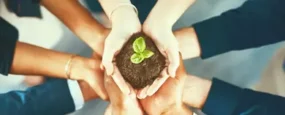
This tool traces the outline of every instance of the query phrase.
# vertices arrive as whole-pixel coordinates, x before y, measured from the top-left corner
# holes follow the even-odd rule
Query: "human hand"
[[[177,39],[179,43],[179,48],[182,55],[183,59],[188,59],[200,56],[201,55],[201,51],[199,43],[198,38],[195,31],[193,27],[189,28],[189,27],[185,28],[182,28],[174,31],[174,34]]]
[[[119,76],[113,76],[114,73],[115,75],[115,69],[114,71],[115,66],[113,63],[114,58],[119,52],[125,43],[133,34],[138,32],[141,31],[141,25],[138,18],[136,13],[132,10],[134,9],[130,7],[123,7],[119,8],[113,13],[111,21],[112,23],[112,28],[110,33],[107,37],[105,41],[104,51],[103,56],[101,68],[105,70],[108,76],[112,76],[115,82],[118,86],[121,91],[125,94],[129,94],[130,90],[121,75]]]
[[[180,65],[176,73],[176,77],[174,78],[168,78],[166,81],[158,91],[153,95],[144,99],[140,100],[142,106],[147,113],[153,115],[157,115],[171,113],[189,114],[189,112],[191,113],[186,106],[185,107],[182,101],[184,84],[187,75],[184,67],[182,57],[180,60]],[[142,92],[147,91],[147,89],[140,91],[139,94],[145,94]],[[138,95],[141,96],[143,95]]]
[[[160,77],[155,80],[152,85],[146,87],[141,90],[144,90],[149,89],[146,91],[144,91],[146,96],[147,95],[150,96],[154,94],[168,78],[169,76],[173,78],[175,77],[175,74],[177,69],[179,65],[179,46],[177,40],[174,35],[172,31],[172,26],[166,26],[154,23],[155,22],[149,21],[148,20],[144,23],[143,28],[143,30],[148,36],[152,38],[154,42],[160,51],[166,58],[166,62],[167,66],[161,73]]]
[[[100,68],[100,66],[99,66],[101,62],[99,60],[91,59],[80,57],[78,56],[73,59],[70,69],[70,78],[74,79],[79,80],[85,81],[95,92],[101,99],[106,100],[108,97],[104,85],[104,73]]]
[[[134,90],[128,83],[128,85],[133,95],[128,95],[123,93],[119,88],[115,82],[112,77],[105,75],[105,79],[104,82],[106,89],[107,92],[109,96],[110,101],[110,105],[107,108],[105,112],[105,115],[143,115],[143,111],[142,111],[139,103],[135,95]],[[115,77],[121,73],[116,71],[119,69],[115,68],[115,71],[117,72],[114,73]]]
[[[183,102],[189,106],[194,107],[199,109],[203,109],[202,108],[204,105],[208,96],[212,83],[210,80],[208,80],[198,77],[192,75],[188,75],[188,76],[185,81],[188,83],[184,85],[183,96]]]

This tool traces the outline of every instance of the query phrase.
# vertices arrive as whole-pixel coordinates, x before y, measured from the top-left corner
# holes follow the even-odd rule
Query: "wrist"
[[[208,99],[208,94],[210,90],[212,83],[210,80],[203,79],[198,77],[189,75],[186,80],[186,82],[189,84],[185,84],[184,87],[182,101],[183,99],[183,103],[187,104],[189,106],[201,109],[204,105],[206,101],[207,97]]]
[[[196,33],[193,27],[189,28],[185,28],[175,31],[174,33],[180,45],[179,46],[180,52],[182,53],[183,59],[188,59],[198,57],[201,55],[201,50],[197,35],[196,34]],[[190,49],[192,50],[189,50]]]
[[[112,25],[112,29],[118,29],[124,32],[133,33],[135,33],[141,31],[141,24],[138,18],[137,14],[133,8],[134,7],[121,7],[117,9],[112,13],[111,21]],[[127,24],[129,26],[124,26]]]
[[[85,73],[88,73],[91,69],[92,71],[94,67],[91,64],[91,63],[95,65],[93,61],[92,63],[93,60],[83,57],[77,56],[75,56],[72,61],[70,65],[70,74],[69,74],[71,79],[78,80],[85,80]]]
[[[76,28],[73,28],[74,33],[88,45],[92,48],[95,46],[98,41],[104,41],[104,40],[106,36],[106,32],[109,30],[100,24],[98,23],[97,23],[95,19],[92,19],[92,21],[86,22],[79,25],[81,26],[76,26]]]
[[[93,62],[96,60],[92,60],[87,58],[76,56],[78,57],[75,57],[72,63],[70,76],[73,80],[73,78],[77,79],[85,102],[98,98],[98,96],[94,90],[90,87],[88,83],[84,81],[86,79],[83,77],[87,76],[84,74],[87,73],[91,70],[94,70],[95,68],[94,66],[96,62]]]

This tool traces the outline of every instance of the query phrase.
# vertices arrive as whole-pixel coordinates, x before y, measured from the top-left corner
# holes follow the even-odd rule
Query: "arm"
[[[73,32],[81,39],[86,43],[94,50],[98,53],[102,55],[103,50],[102,48],[99,52],[97,42],[102,42],[105,38],[106,29],[100,23],[95,20],[92,16],[78,1],[78,0],[42,0],[41,3],[44,6],[52,13],[57,17]]]
[[[67,63],[67,61],[71,58],[72,54],[70,54],[54,51],[39,47],[20,42],[17,42],[13,60],[11,68],[10,73],[15,74],[33,75],[52,76],[54,77],[67,79],[67,77],[65,71],[65,67]],[[87,63],[88,59],[81,57],[75,57],[73,61],[72,62],[71,69],[77,70],[75,69],[79,69],[78,65],[79,66],[83,66],[83,64]]]
[[[153,8],[148,16],[146,21],[144,25],[144,30],[145,28],[147,32],[148,29],[154,30],[151,28],[159,28],[161,29],[163,27],[159,27],[157,26],[162,26],[168,28],[166,29],[171,29],[172,27],[181,16],[188,8],[191,5],[196,1],[194,0],[181,0],[177,1],[169,0],[157,0],[157,2]],[[169,10],[170,9],[172,10]],[[160,21],[157,21],[158,20]],[[148,27],[145,27],[146,26]]]
[[[0,100],[2,104],[0,106],[0,114],[7,115],[27,115],[46,114],[44,115],[53,114],[66,114],[71,112],[74,111],[74,105],[70,94],[68,88],[66,80],[56,80],[52,82],[46,82],[45,84],[37,86],[30,88],[25,91],[12,91],[4,94],[0,94]]]
[[[281,0],[250,0],[245,3],[239,8],[232,10],[226,12],[219,16],[198,23],[193,26],[200,45],[201,49],[201,57],[206,58],[223,53],[233,50],[240,50],[249,48],[258,47],[265,45],[272,44],[284,40],[285,36],[285,28],[284,24],[285,14],[284,9],[285,1]]]
[[[4,94],[0,94],[0,100],[2,103],[0,106],[0,114],[7,115],[18,115],[22,114],[29,115],[35,115],[39,114],[44,115],[48,115],[52,114],[55,115],[62,114],[66,114],[70,113],[74,111],[76,106],[74,102],[75,99],[72,96],[71,92],[73,89],[69,86],[67,81],[65,80],[57,79],[45,83],[41,85],[30,88],[25,91],[12,91]],[[86,82],[79,81],[79,85],[80,89],[83,95],[83,99],[85,102],[91,100],[98,98],[98,96],[91,87],[90,88]]]
[[[183,102],[189,105],[202,109],[206,114],[217,115],[222,115],[220,114],[227,115],[248,114],[252,114],[265,115],[285,113],[283,107],[285,102],[285,98],[278,96],[260,92],[253,91],[249,89],[243,89],[230,84],[224,82],[214,78],[212,81],[205,80],[196,77],[195,79],[191,78],[187,81],[191,80],[192,85],[185,85],[184,89]],[[196,86],[195,84],[196,81]]]

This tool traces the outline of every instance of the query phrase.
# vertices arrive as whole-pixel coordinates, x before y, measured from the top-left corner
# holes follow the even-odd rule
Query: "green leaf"
[[[141,63],[144,59],[145,58],[140,55],[141,54],[136,53],[132,55],[131,58],[131,62],[135,64],[137,64]]]
[[[153,52],[149,50],[144,50],[146,51],[142,51],[144,52],[142,53],[144,58],[149,58],[155,54]]]
[[[136,53],[141,53],[146,49],[146,45],[143,37],[140,37],[136,39],[133,44],[133,48]]]

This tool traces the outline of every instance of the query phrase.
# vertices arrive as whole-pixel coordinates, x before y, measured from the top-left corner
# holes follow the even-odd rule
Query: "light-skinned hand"
[[[123,93],[119,88],[115,82],[112,77],[105,75],[105,79],[104,82],[106,90],[109,96],[110,104],[107,108],[105,112],[105,115],[143,115],[143,112],[138,101],[134,92],[134,90],[128,83],[129,88],[130,88],[133,95],[128,95]],[[120,75],[120,72],[117,70],[119,69],[115,67],[115,72],[114,77],[117,77],[115,76]]]
[[[130,90],[127,84],[121,75],[114,76],[113,74],[117,74],[114,69],[116,68],[115,64],[113,62],[115,59],[115,57],[119,52],[123,46],[133,34],[141,31],[141,25],[137,16],[137,15],[133,9],[134,8],[128,7],[122,7],[120,8],[119,8],[113,13],[111,21],[112,25],[112,28],[110,32],[105,41],[104,51],[103,55],[101,68],[105,70],[108,76],[112,76],[115,82],[124,94],[129,94]]]
[[[141,90],[146,90],[147,88],[147,91],[143,91],[147,94],[146,95],[150,96],[154,94],[168,78],[169,77],[170,77],[174,78],[175,76],[176,71],[179,65],[179,47],[178,42],[172,31],[172,28],[170,27],[159,26],[155,24],[147,22],[145,22],[143,26],[143,30],[147,35],[151,37],[161,53],[166,57],[166,67],[161,73],[161,74],[158,79],[155,80],[152,85],[146,87]]]
[[[157,115],[175,113],[181,115],[185,114],[189,115],[191,113],[185,105],[184,105],[182,100],[183,94],[184,83],[187,76],[183,63],[182,58],[180,60],[180,65],[176,73],[176,77],[174,78],[168,78],[166,81],[159,90],[155,94],[144,99],[141,99],[140,101],[142,105],[142,106],[147,113],[151,115]],[[144,90],[143,90],[138,94],[142,93],[143,95]]]
[[[70,71],[70,77],[74,79],[81,80],[82,80],[89,84],[89,85],[101,99],[105,100],[108,99],[108,96],[104,86],[104,71],[101,70],[100,66],[101,60],[97,60],[93,58],[89,59],[85,58],[84,60],[80,57],[75,57],[72,63]],[[93,55],[97,58],[97,55]]]

